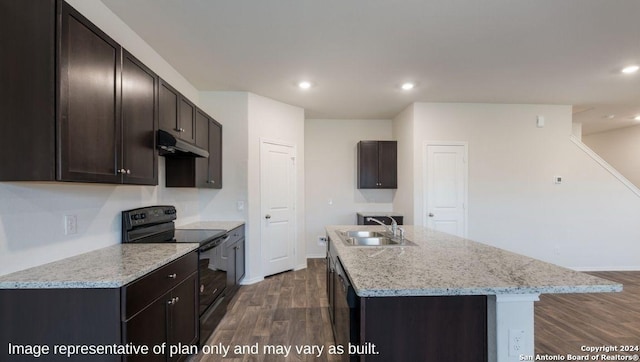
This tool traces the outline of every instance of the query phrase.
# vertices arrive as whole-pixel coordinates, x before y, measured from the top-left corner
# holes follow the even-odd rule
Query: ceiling
[[[306,118],[367,119],[391,119],[412,102],[457,102],[567,104],[574,106],[575,120],[582,122],[585,133],[638,124],[630,118],[640,112],[640,73],[625,75],[619,71],[626,65],[640,63],[640,1],[636,0],[428,0],[233,0],[101,0],[200,91],[248,91],[304,108]],[[298,89],[297,82],[308,79],[314,85],[308,90]],[[399,86],[406,81],[416,82],[412,91],[402,91]]]

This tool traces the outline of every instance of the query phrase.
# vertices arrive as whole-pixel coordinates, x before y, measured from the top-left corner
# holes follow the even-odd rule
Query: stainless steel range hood
[[[209,152],[195,145],[175,137],[169,132],[162,130],[157,130],[157,146],[160,151],[161,156],[197,157],[209,158]]]

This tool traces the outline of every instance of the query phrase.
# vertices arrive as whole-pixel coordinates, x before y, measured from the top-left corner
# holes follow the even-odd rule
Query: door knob
[[[434,217],[434,214],[433,213],[429,213],[428,216],[429,217]]]
[[[266,216],[265,214],[265,219],[270,219],[271,217],[271,215],[267,214]]]

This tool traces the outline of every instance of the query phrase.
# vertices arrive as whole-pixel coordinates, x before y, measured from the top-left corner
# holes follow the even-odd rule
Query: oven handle
[[[230,236],[228,234],[224,236],[222,241],[218,241],[222,238],[221,237],[214,240],[212,242],[205,245],[198,251],[202,252],[207,251],[212,249],[224,243],[229,240]]]

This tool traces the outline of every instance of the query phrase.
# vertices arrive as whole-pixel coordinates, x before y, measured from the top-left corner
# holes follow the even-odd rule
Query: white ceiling
[[[307,118],[390,119],[415,101],[434,102],[530,103],[574,105],[575,120],[584,122],[583,129],[587,133],[607,128],[633,125],[632,116],[640,113],[640,73],[630,76],[619,73],[623,66],[640,63],[640,0],[279,0],[101,0],[200,90],[248,91],[304,108]],[[303,79],[310,80],[315,85],[305,92],[297,88],[296,83]],[[408,93],[398,87],[405,81],[417,82],[416,88]],[[616,114],[614,119],[605,119],[608,114]]]

